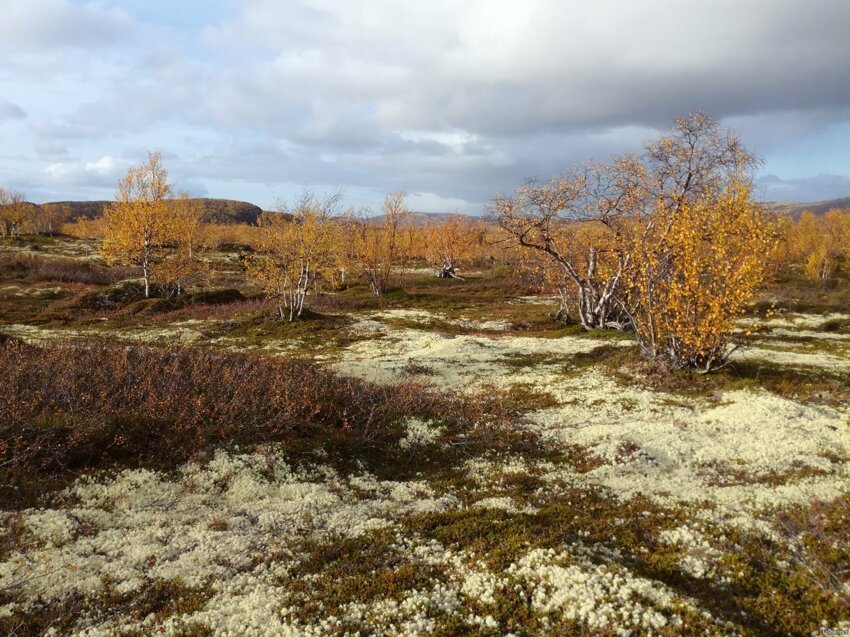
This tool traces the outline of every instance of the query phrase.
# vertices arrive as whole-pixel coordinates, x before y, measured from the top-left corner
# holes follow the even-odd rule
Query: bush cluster
[[[109,465],[114,462],[168,464],[184,460],[212,446],[227,444],[245,445],[320,436],[330,439],[340,435],[365,446],[397,432],[400,421],[409,416],[472,419],[478,417],[450,396],[433,394],[414,381],[386,387],[335,375],[310,362],[197,349],[179,349],[86,342],[58,342],[45,349],[8,338],[0,344],[0,499],[7,505],[27,501],[26,485],[37,489],[45,481],[67,477],[87,468]]]
[[[12,255],[0,255],[0,275],[4,278],[25,279],[31,282],[41,282],[45,281],[67,283],[73,283],[97,285],[109,285],[138,275],[136,268],[114,267],[68,258],[47,258]]]

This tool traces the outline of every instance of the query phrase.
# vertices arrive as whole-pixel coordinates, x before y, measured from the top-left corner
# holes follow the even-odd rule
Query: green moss
[[[400,600],[411,591],[429,589],[443,579],[440,571],[434,567],[410,561],[396,545],[393,533],[389,529],[371,532],[355,538],[345,538],[319,543],[308,542],[303,548],[306,556],[292,574],[286,588],[294,594],[298,610],[295,617],[306,623],[312,623],[316,617],[337,613],[344,605],[354,602],[366,603],[380,599]]]
[[[514,513],[496,509],[467,509],[413,516],[403,522],[408,531],[434,539],[449,547],[470,551],[485,560],[497,571],[501,571],[531,548],[550,548],[577,543],[605,545],[622,551],[627,555],[641,547],[654,545],[658,530],[674,527],[683,518],[681,513],[665,509],[640,496],[622,502],[604,489],[586,486],[562,489],[535,513]]]
[[[705,483],[712,486],[766,485],[779,486],[802,479],[820,476],[828,475],[832,472],[825,469],[799,464],[783,471],[772,470],[755,473],[749,471],[743,466],[727,463],[721,465],[714,463],[711,467],[707,467]]]
[[[499,359],[500,364],[509,368],[518,369],[531,368],[556,363],[562,360],[562,356],[547,352],[537,352],[533,353],[512,353],[504,356]]]
[[[720,370],[707,374],[698,374],[688,370],[673,371],[641,358],[637,349],[602,346],[584,354],[578,354],[573,357],[567,370],[577,372],[589,366],[598,365],[624,385],[637,385],[648,389],[689,398],[707,398],[718,399],[725,391],[748,390],[766,390],[779,396],[807,403],[842,404],[850,397],[850,373],[817,368],[801,368],[775,364],[765,361],[735,361]]]
[[[831,508],[827,524],[816,532],[796,530],[788,534],[781,527],[779,532],[800,543],[797,548],[789,549],[790,542],[775,542],[758,535],[732,531],[727,534],[729,544],[736,549],[725,552],[721,560],[721,568],[733,580],[729,594],[747,615],[750,625],[763,628],[765,634],[809,635],[820,630],[821,621],[832,627],[842,619],[850,618],[850,596],[836,588],[841,576],[847,582],[850,528],[847,521],[847,498],[840,498]],[[805,510],[805,518],[811,514],[811,508],[797,510],[797,516]]]
[[[316,346],[325,350],[344,347],[369,336],[360,336],[351,334],[344,329],[352,323],[352,319],[341,315],[322,314],[306,309],[299,319],[291,322],[286,319],[278,319],[268,311],[248,315],[239,321],[222,326],[221,335],[243,346],[263,347],[271,342],[290,341],[302,343],[306,348],[305,353],[312,354]]]
[[[840,319],[834,319],[828,320],[820,324],[816,329],[822,332],[841,334],[850,334],[850,318],[842,318]]]
[[[115,593],[113,582],[104,581],[101,590],[95,595],[88,597],[76,593],[70,594],[62,601],[31,606],[24,612],[14,613],[10,616],[0,618],[0,634],[24,637],[44,635],[51,628],[58,634],[72,634],[78,621],[85,615],[87,625],[100,623],[115,617],[131,618],[139,622],[150,616],[155,623],[160,623],[170,617],[194,613],[203,608],[212,595],[212,590],[206,587],[194,588],[188,586],[179,578],[169,580],[151,580],[143,583],[136,591],[122,594]],[[192,625],[181,633],[186,637],[199,637],[212,634],[208,627],[198,623]]]
[[[506,395],[506,399],[511,408],[521,411],[540,410],[555,407],[560,403],[548,392],[537,388],[533,383],[518,383],[511,385]]]

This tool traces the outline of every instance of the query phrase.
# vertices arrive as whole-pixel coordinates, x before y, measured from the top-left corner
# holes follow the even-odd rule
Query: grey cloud
[[[846,0],[823,0],[815,6],[801,0],[720,0],[683,6],[676,0],[652,2],[565,3],[561,0],[497,3],[487,0],[415,2],[388,0],[337,2],[247,0],[237,4],[238,15],[195,33],[144,44],[64,115],[45,116],[27,123],[44,150],[48,142],[99,148],[99,154],[121,157],[121,146],[141,156],[145,143],[173,154],[174,173],[200,191],[205,179],[236,180],[264,185],[307,183],[375,191],[403,189],[433,200],[462,201],[479,207],[498,191],[512,188],[526,176],[548,176],[578,161],[634,150],[678,115],[701,109],[739,128],[758,153],[784,150],[850,121],[850,42],[846,36],[850,7]],[[36,0],[17,10],[20,30],[30,30],[35,44],[54,37],[59,46],[85,46],[55,20],[35,30],[32,16],[53,7],[100,45],[114,43],[113,28],[133,20],[100,4],[75,5],[61,0]],[[764,188],[803,193],[828,191],[826,183],[765,180]],[[82,170],[79,179],[95,179]],[[847,187],[838,180],[830,188]]]
[[[413,10],[408,3],[371,3],[369,12],[357,3],[325,5],[323,11],[296,3],[283,12],[278,2],[247,2],[241,20],[212,29],[219,39],[265,44],[272,56],[265,61],[239,58],[238,50],[219,68],[209,69],[173,58],[150,61],[143,74],[130,73],[89,110],[88,118],[100,119],[112,112],[115,126],[135,127],[177,111],[193,123],[259,130],[309,142],[367,146],[379,142],[380,132],[412,128],[434,130],[457,129],[490,137],[510,137],[555,131],[563,133],[636,124],[665,127],[673,116],[699,109],[723,118],[776,110],[841,108],[850,104],[850,67],[838,61],[850,58],[850,45],[844,27],[850,20],[850,5],[840,0],[825,0],[816,11],[798,1],[718,2],[683,12],[670,0],[647,7],[627,2],[595,9],[569,7],[548,0],[494,10],[491,3],[469,2],[464,9],[438,2]],[[604,28],[582,29],[581,18],[604,23]],[[400,25],[415,23],[419,35],[413,39]]]
[[[29,0],[25,2],[3,2],[3,18],[0,22],[0,50],[9,49],[16,53],[68,47],[90,48],[119,41],[127,36],[131,22],[127,15],[119,9],[108,9],[99,4],[91,3],[81,5],[68,0]]]
[[[218,179],[248,180],[269,185],[280,183],[310,184],[331,187],[343,185],[378,191],[405,190],[411,192],[429,193],[466,202],[468,210],[479,211],[497,191],[512,188],[528,176],[544,177],[559,172],[571,164],[591,157],[604,160],[632,146],[636,147],[650,135],[643,129],[626,129],[613,132],[575,135],[545,134],[512,141],[498,141],[496,146],[480,141],[459,144],[459,151],[431,140],[419,142],[397,139],[378,149],[351,150],[335,153],[333,161],[327,161],[316,148],[263,142],[220,146],[212,153],[198,157],[185,170],[199,180],[204,175]]]
[[[27,116],[21,107],[0,97],[0,122],[8,120],[17,120],[26,118]]]
[[[839,107],[850,102],[850,66],[839,62],[850,57],[846,26],[850,21],[850,5],[840,0],[827,0],[816,7],[795,1],[717,2],[691,6],[687,12],[670,0],[646,5],[635,3],[607,3],[588,8],[543,1],[515,5],[512,16],[490,3],[470,2],[463,8],[435,2],[404,17],[411,7],[398,8],[398,3],[375,3],[370,13],[355,3],[335,6],[324,13],[281,12],[275,2],[251,2],[242,21],[219,29],[243,41],[258,37],[271,49],[283,49],[272,64],[257,69],[253,88],[257,97],[276,95],[281,87],[304,91],[315,99],[346,104],[363,99],[375,104],[385,124],[394,127],[443,128],[448,126],[488,135],[521,135],[553,129],[565,132],[590,126],[607,127],[625,124],[665,125],[673,115],[701,108],[721,117],[778,109]],[[413,43],[398,24],[414,26],[420,33]],[[596,28],[583,27],[588,19]]]
[[[838,198],[847,197],[850,193],[850,177],[843,175],[820,174],[812,177],[789,179],[782,179],[775,175],[766,175],[759,179],[757,185],[760,198],[767,201],[821,201]]]

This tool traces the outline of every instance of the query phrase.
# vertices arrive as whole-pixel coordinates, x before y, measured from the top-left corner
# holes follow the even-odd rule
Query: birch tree
[[[126,176],[119,181],[116,201],[105,209],[104,218],[106,229],[101,251],[108,263],[132,264],[141,266],[143,272],[145,297],[150,298],[152,270],[172,232],[173,222],[169,203],[173,190],[159,152],[150,152],[146,162],[130,168]]]
[[[44,204],[35,208],[33,212],[32,225],[35,233],[52,235],[59,230],[60,226],[70,218],[70,207],[66,204]]]
[[[640,222],[646,203],[647,193],[643,166],[632,157],[624,157],[610,165],[593,164],[545,182],[529,181],[509,197],[497,196],[492,203],[491,214],[506,233],[522,247],[544,254],[562,269],[565,279],[571,282],[576,292],[578,319],[585,328],[623,327],[625,318],[618,295],[623,274],[629,266],[631,257],[629,236],[635,225]]]
[[[529,181],[509,197],[499,196],[494,199],[491,213],[503,230],[521,246],[544,253],[558,265],[575,290],[579,320],[585,328],[635,327],[627,305],[626,290],[635,291],[625,280],[634,263],[636,249],[650,235],[663,244],[685,205],[715,201],[733,183],[749,183],[756,161],[731,131],[722,131],[714,120],[702,113],[677,119],[670,132],[648,143],[640,156],[624,156],[609,164],[591,164],[545,182]],[[662,267],[657,275],[664,276]]]
[[[754,299],[770,264],[770,254],[777,246],[779,236],[766,213],[751,199],[751,185],[746,182],[731,183],[720,195],[670,206],[660,202],[656,215],[636,246],[633,268],[628,277],[631,287],[627,298],[639,345],[645,357],[660,361],[670,368],[688,368],[706,372],[725,366],[735,346],[731,341],[736,320]]]
[[[299,318],[303,311],[308,293],[318,277],[328,273],[336,267],[333,240],[335,235],[327,230],[333,222],[332,212],[336,197],[320,202],[311,194],[307,194],[293,207],[282,206],[280,212],[263,214],[259,221],[261,231],[258,244],[259,254],[248,261],[248,274],[276,304],[278,317],[292,322]]]
[[[804,212],[799,220],[791,229],[789,241],[789,258],[802,262],[804,275],[809,279],[828,279],[841,269],[847,269],[850,264],[850,212],[834,209],[819,217],[811,212]]]
[[[12,238],[17,238],[23,233],[26,226],[31,222],[33,214],[34,206],[28,202],[22,193],[14,191],[8,191],[0,188],[0,228],[4,236]]]
[[[410,252],[412,241],[410,215],[405,199],[405,193],[398,192],[387,195],[382,204],[382,216],[378,219],[373,219],[363,215],[350,217],[347,224],[348,253],[350,262],[368,282],[374,296],[381,296],[386,292],[392,280],[399,272]]]
[[[482,245],[484,239],[482,230],[469,221],[460,216],[451,216],[439,223],[430,223],[421,230],[422,254],[429,265],[434,268],[439,278],[460,278],[457,274],[457,267],[473,258]]]
[[[163,284],[173,294],[180,295],[189,284],[198,282],[206,270],[197,253],[199,247],[203,242],[204,227],[203,218],[204,211],[201,202],[191,199],[186,192],[180,192],[175,200],[169,201],[169,225],[167,239],[168,249],[161,260],[154,266],[153,275],[154,280]]]

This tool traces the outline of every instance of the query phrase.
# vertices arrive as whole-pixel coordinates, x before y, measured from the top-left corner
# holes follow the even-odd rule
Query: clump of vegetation
[[[254,444],[275,440],[292,440],[317,435],[347,437],[365,443],[398,434],[397,425],[404,417],[466,418],[463,405],[427,392],[421,385],[410,381],[389,389],[353,379],[340,378],[312,363],[196,349],[173,349],[93,343],[56,342],[44,350],[9,338],[0,345],[0,433],[2,461],[2,498],[7,504],[26,503],[44,482],[115,461],[166,463],[180,462],[213,445]]]
[[[786,261],[796,261],[802,263],[805,276],[811,280],[826,280],[838,273],[847,273],[850,269],[850,211],[832,209],[819,218],[810,212],[804,212],[798,222],[788,225],[784,256]]]
[[[179,294],[188,280],[199,275],[202,268],[195,254],[199,243],[203,209],[183,192],[176,202],[172,201],[173,191],[159,153],[149,153],[147,162],[130,168],[126,176],[119,181],[116,202],[106,208],[104,214],[105,234],[101,250],[108,263],[140,266],[142,270],[146,298],[150,297],[152,281]],[[167,258],[164,253],[167,246],[173,247]]]
[[[214,594],[208,587],[196,588],[189,587],[179,578],[167,580],[159,579],[145,582],[138,591],[123,594],[115,590],[114,582],[105,581],[99,594],[88,600],[84,596],[77,594],[70,595],[60,603],[36,604],[26,612],[0,618],[0,632],[6,635],[27,636],[50,634],[50,631],[62,631],[57,634],[67,634],[73,632],[75,624],[84,613],[93,611],[98,622],[117,616],[131,617],[138,621],[149,617],[159,622],[169,617],[185,613],[190,614],[200,609]],[[206,637],[212,633],[207,626],[196,622],[180,633],[188,637]],[[141,633],[127,633],[134,635]]]
[[[0,188],[0,236],[16,240],[24,234],[29,233],[53,235],[70,216],[69,206],[55,203],[51,204],[37,205],[28,202],[22,193]]]
[[[138,272],[133,268],[109,267],[101,264],[67,258],[47,258],[31,256],[0,255],[0,278],[7,279],[19,279],[31,282],[46,282],[77,283],[89,285],[110,285],[122,280],[136,276]]]
[[[672,368],[686,367],[708,371],[727,362],[734,319],[752,302],[762,281],[775,239],[767,217],[751,200],[751,173],[756,161],[733,134],[721,132],[715,122],[703,114],[678,119],[671,133],[649,143],[642,158],[624,156],[609,165],[592,164],[544,184],[531,182],[519,188],[513,197],[497,197],[493,203],[492,216],[516,245],[535,254],[529,262],[555,280],[565,305],[570,289],[577,302],[579,320],[586,329],[613,327],[634,329],[645,357],[663,361]]]
[[[728,364],[735,321],[755,298],[766,272],[767,256],[776,245],[775,236],[762,211],[750,201],[750,187],[734,185],[732,190],[717,195],[714,201],[696,204],[683,203],[677,210],[664,209],[658,212],[651,229],[642,236],[639,249],[640,259],[635,259],[628,304],[642,353],[648,358],[662,361],[673,368],[689,368],[706,372]]]
[[[337,200],[334,196],[321,202],[308,193],[293,208],[285,208],[286,215],[279,213],[263,214],[260,218],[261,231],[258,254],[247,259],[247,269],[249,277],[256,282],[275,305],[280,319],[286,318],[291,322],[301,317],[309,289],[315,289],[319,279],[332,280],[338,263],[339,225],[332,217]]]
[[[410,255],[412,240],[410,213],[406,203],[404,193],[398,192],[387,195],[382,205],[383,216],[377,220],[351,215],[348,220],[344,235],[348,243],[345,251],[347,259],[368,283],[373,294],[378,297],[383,295],[397,276],[405,261]]]
[[[761,623],[761,628],[780,634],[811,634],[822,628],[821,621],[835,625],[850,614],[850,596],[846,590],[850,571],[848,539],[850,535],[850,518],[847,514],[850,498],[843,496],[831,501],[815,501],[808,505],[799,505],[777,512],[772,520],[778,539],[767,539],[761,534],[731,532],[726,541],[738,550],[727,552],[722,559],[723,568],[731,574],[733,582],[730,592],[736,605]]]
[[[448,218],[439,224],[431,223],[425,226],[419,234],[421,245],[420,249],[427,262],[435,271],[439,278],[458,278],[457,267],[471,262],[482,250],[483,243],[486,239],[486,228],[457,216]]]

